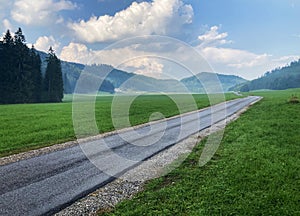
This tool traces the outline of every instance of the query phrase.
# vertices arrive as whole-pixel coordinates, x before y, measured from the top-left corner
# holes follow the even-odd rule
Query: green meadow
[[[0,156],[5,156],[34,149],[68,141],[75,140],[76,138],[73,127],[72,114],[72,96],[67,95],[63,103],[28,104],[6,105],[0,105]],[[158,112],[162,113],[165,117],[169,117],[179,114],[177,107],[178,103],[182,104],[183,109],[181,111],[187,112],[195,109],[195,106],[191,106],[190,101],[187,101],[187,95],[172,95],[173,100],[164,95],[141,95],[134,99],[129,110],[129,117],[131,125],[136,125],[148,122],[152,113]],[[98,96],[95,103],[95,112],[98,129],[97,133],[102,133],[114,130],[111,118],[111,107],[113,96]],[[201,108],[209,106],[210,102],[207,95],[193,95],[197,108]],[[123,105],[122,103],[126,104],[131,97],[129,96],[123,96],[116,108],[122,110]],[[225,95],[227,100],[238,97],[229,93]],[[124,116],[118,116],[120,119],[128,117],[124,113]],[[154,120],[162,116],[158,115]],[[214,104],[219,101],[213,101]],[[85,134],[89,136],[94,134]]]
[[[251,94],[265,97],[241,115],[239,119],[229,124],[226,128],[224,137],[218,150],[210,162],[199,168],[199,160],[205,141],[200,142],[186,160],[176,169],[165,176],[147,182],[145,190],[130,200],[123,201],[112,210],[108,209],[99,211],[99,215],[201,215],[300,215],[300,135],[299,131],[300,125],[300,89],[292,89],[284,91],[251,92]]]

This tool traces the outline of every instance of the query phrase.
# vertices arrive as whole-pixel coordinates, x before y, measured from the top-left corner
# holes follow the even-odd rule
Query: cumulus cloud
[[[98,17],[93,16],[87,21],[82,20],[78,22],[69,23],[69,28],[74,31],[77,37],[82,41],[91,43],[98,42],[112,41],[132,36],[156,34],[164,35],[173,29],[184,24],[188,24],[192,22],[193,14],[193,9],[191,5],[184,4],[181,0],[154,0],[151,2],[142,2],[140,3],[134,2],[127,8],[117,13],[113,16],[106,15]]]
[[[219,31],[219,27],[215,26],[212,26],[209,31],[206,32],[198,37],[199,45],[195,47],[201,55],[208,61],[215,71],[223,73],[239,75],[249,79],[252,79],[261,75],[265,72],[271,70],[275,68],[284,66],[288,63],[295,60],[299,59],[299,56],[285,56],[277,58],[269,54],[265,53],[258,54],[245,50],[230,48],[226,48],[222,46],[226,44],[232,43],[232,41],[228,40],[228,32],[220,33]]]
[[[130,68],[133,68],[135,73],[138,74],[145,75],[157,78],[159,78],[162,76],[164,68],[164,64],[159,61],[159,59],[156,59],[152,57],[142,57],[134,59],[133,59],[119,66],[121,68],[125,70],[130,70]]]
[[[145,75],[153,77],[160,77],[163,72],[164,66],[159,60],[148,56],[150,53],[145,52],[137,49],[133,46],[124,47],[115,49],[107,50],[95,50],[89,49],[86,45],[77,43],[71,43],[67,46],[63,47],[60,56],[61,60],[86,64],[106,64],[111,65],[120,69],[133,72],[137,74]]]
[[[62,49],[60,56],[61,59],[66,61],[80,63],[84,64],[99,63],[100,65],[100,59],[99,61],[91,62],[91,59],[97,59],[97,52],[94,51],[90,49],[85,45],[83,44],[75,43],[71,42],[68,46],[64,46]]]
[[[219,33],[219,27],[217,26],[212,26],[209,31],[205,32],[205,34],[199,36],[198,39],[201,43],[200,42],[199,48],[208,47],[206,46],[211,46],[216,47],[214,46],[222,45],[230,43],[232,43],[232,41],[225,39],[228,37],[228,33],[227,32],[221,33]]]
[[[62,17],[58,15],[58,12],[64,10],[72,10],[76,8],[76,4],[74,4],[70,1],[66,0],[45,0],[41,1],[25,0],[16,0],[11,11],[11,15],[14,20],[20,23],[28,25],[45,25],[51,22],[57,23],[58,22],[62,22]]]
[[[139,50],[133,45],[131,46],[127,46],[106,50],[95,50],[89,49],[85,44],[75,43],[71,42],[68,46],[64,46],[59,57],[63,60],[75,62],[85,64],[108,64],[117,67],[131,59],[135,58],[137,56],[143,56],[147,54],[143,51]]]
[[[235,49],[231,48],[225,48],[221,45],[232,43],[233,42],[227,39],[229,33],[225,32],[221,33],[220,34],[218,26],[212,26],[209,31],[205,32],[204,34],[199,36],[198,39],[200,43],[197,48],[202,55],[213,65],[218,64],[222,64],[225,66],[237,69],[249,68],[265,64],[268,62],[270,56],[266,54],[257,54],[244,50]]]
[[[248,79],[252,79],[261,75],[267,71],[271,70],[277,67],[283,66],[290,62],[299,58],[299,56],[293,56],[275,57],[266,53],[257,54],[246,50],[236,49],[222,46],[229,42],[228,35],[221,32],[216,28],[212,28],[207,32],[199,37],[199,45],[195,47],[198,52],[204,59],[199,57],[196,53],[191,53],[191,50],[196,50],[177,43],[169,38],[163,37],[144,37],[136,38],[130,42],[125,42],[104,50],[95,50],[91,49],[86,45],[78,43],[71,43],[67,46],[63,47],[60,58],[64,60],[86,64],[108,64],[121,69],[132,72],[154,77],[166,77],[165,75],[172,77],[182,78],[191,74],[183,72],[182,67],[174,67],[177,65],[182,64],[195,73],[215,71],[221,73],[238,75]],[[205,46],[201,45],[204,41],[207,42]],[[201,60],[201,68],[198,67]],[[223,39],[227,42],[222,42]]]
[[[206,48],[200,49],[200,53],[207,59],[212,63],[221,63],[226,65],[232,67],[239,69],[247,67],[251,67],[260,65],[265,64],[269,57],[269,55],[265,54],[258,54],[252,53],[248,51],[236,49],[226,48],[208,47],[204,47]]]
[[[50,37],[44,36],[38,38],[34,45],[36,49],[41,51],[48,52],[48,51],[50,47],[51,46],[54,50],[55,51],[60,48],[60,43],[55,40],[53,36],[48,36]]]

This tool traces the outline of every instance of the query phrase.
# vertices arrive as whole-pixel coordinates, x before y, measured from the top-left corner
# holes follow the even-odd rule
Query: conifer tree
[[[41,102],[42,96],[42,81],[41,64],[41,60],[39,55],[36,51],[33,45],[30,51],[29,59],[30,61],[29,63],[31,67],[30,79],[32,83],[32,87],[31,92],[32,90],[31,102]]]
[[[9,30],[8,30],[3,38],[0,42],[0,104],[15,103],[24,103],[41,102],[41,87],[42,83],[41,66],[41,62],[40,57],[34,49],[34,48],[30,50],[25,43],[25,37],[22,32],[20,27],[12,38],[12,36]]]
[[[50,47],[47,60],[47,66],[45,75],[44,86],[46,101],[51,102],[61,102],[63,97],[63,80],[62,76],[61,63],[60,61],[55,54],[53,49]]]
[[[15,102],[18,103],[29,102],[30,100],[30,94],[29,96],[30,91],[29,88],[31,87],[30,80],[27,78],[31,76],[27,73],[30,73],[30,68],[26,68],[25,64],[26,58],[29,54],[29,50],[25,43],[26,42],[25,37],[22,32],[21,28],[17,28],[19,29],[15,32],[14,39],[14,71],[15,82],[14,97]],[[27,69],[25,72],[25,68]]]
[[[0,103],[13,103],[14,101],[14,94],[16,86],[16,82],[13,64],[14,66],[14,40],[9,30],[8,29],[3,38],[3,40],[1,43],[1,53],[0,58],[1,56],[0,77]]]

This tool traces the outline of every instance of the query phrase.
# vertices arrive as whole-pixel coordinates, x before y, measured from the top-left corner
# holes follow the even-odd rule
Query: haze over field
[[[0,31],[5,32],[8,28],[14,33],[20,25],[29,44],[33,43],[38,50],[47,51],[52,45],[60,59],[67,61],[76,62],[85,64],[89,63],[108,64],[123,70],[157,78],[172,78],[181,79],[192,75],[172,62],[148,56],[159,56],[170,53],[177,53],[183,64],[193,64],[193,56],[185,56],[180,48],[171,43],[158,44],[154,41],[142,46],[127,44],[120,47],[108,48],[104,51],[99,51],[108,46],[125,38],[147,35],[161,35],[175,38],[193,47],[203,56],[216,72],[235,75],[251,80],[264,74],[265,72],[299,59],[300,31],[298,23],[300,19],[300,2],[295,0],[237,1],[231,0],[227,1],[171,0],[126,0],[122,1],[106,0],[47,0],[41,1],[19,0],[6,1],[1,0],[0,13],[1,20]],[[131,56],[140,56],[135,59],[125,59]],[[120,59],[124,60],[124,64],[120,65]]]

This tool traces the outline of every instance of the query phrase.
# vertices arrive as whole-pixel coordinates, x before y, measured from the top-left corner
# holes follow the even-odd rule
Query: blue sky
[[[300,58],[300,0],[294,0],[196,0],[64,0],[0,0],[0,12],[1,24],[0,29],[2,33],[9,29],[15,31],[17,27],[21,27],[26,37],[28,44],[34,44],[37,49],[47,51],[49,46],[53,46],[58,56],[64,60],[88,64],[95,63],[106,63],[125,70],[155,77],[166,78],[181,78],[203,71],[215,71],[221,73],[238,75],[248,79],[253,79],[276,67],[283,66],[292,61]],[[206,61],[205,66],[197,68],[197,62]],[[145,36],[144,38],[126,40],[126,38]],[[169,39],[159,37],[155,39],[156,35],[169,37]],[[184,68],[193,68],[189,74]],[[194,49],[199,55],[194,56]],[[144,35],[152,35],[151,39]]]

